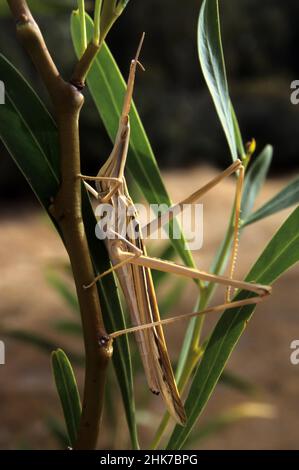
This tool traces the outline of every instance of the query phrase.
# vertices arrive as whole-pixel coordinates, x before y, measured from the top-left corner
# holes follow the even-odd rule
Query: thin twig
[[[85,84],[86,77],[90,68],[100,49],[102,42],[95,44],[92,40],[88,45],[80,59],[76,65],[73,72],[70,82],[76,87],[80,90],[84,88]]]
[[[94,35],[74,69],[70,82],[80,90],[84,88],[87,75],[97,55],[100,50],[109,31],[122,12],[123,8],[117,7],[116,0],[107,0],[102,3],[100,0],[97,0],[95,7],[94,30]]]

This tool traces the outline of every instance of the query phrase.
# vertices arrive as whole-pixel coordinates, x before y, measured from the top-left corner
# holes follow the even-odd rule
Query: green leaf
[[[229,146],[233,161],[237,159],[237,147],[241,148],[239,127],[236,120],[235,113],[233,112],[228,88],[226,72],[222,45],[220,23],[218,0],[204,0],[201,7],[198,24],[198,50],[200,62],[205,79],[211,94]]]
[[[81,403],[76,381],[71,364],[66,355],[61,349],[58,349],[52,353],[52,368],[57,390],[60,398],[68,434],[68,435],[72,448],[75,443],[81,415]]]
[[[269,201],[265,204],[259,209],[252,214],[246,219],[244,221],[242,225],[243,227],[258,221],[264,218],[274,214],[291,206],[299,203],[299,176]]]
[[[52,199],[56,194],[59,187],[59,162],[58,133],[54,122],[44,106],[30,86],[12,64],[0,54],[0,75],[6,85],[6,104],[0,106],[0,136],[12,157],[23,173],[44,208],[48,211]],[[120,388],[123,396],[132,442],[134,447],[138,446],[134,404],[132,368],[128,343],[125,337],[114,343],[113,361]],[[101,291],[101,304],[108,331],[114,331],[113,327],[116,323],[119,329],[125,328],[125,323],[117,292],[117,288],[113,276],[106,276],[101,285],[105,286]],[[96,220],[88,197],[84,188],[83,192],[82,209],[87,238],[92,251],[93,262],[97,272],[101,272],[101,266],[110,267],[109,260],[103,243],[95,238],[95,230]],[[54,225],[58,228],[53,219]]]
[[[107,45],[103,44],[101,50],[93,64],[89,72],[87,79],[88,88],[94,101],[103,123],[112,142],[114,142],[119,122],[119,117],[121,113],[124,96],[126,88],[126,84],[116,63]],[[151,147],[135,106],[133,103],[130,115],[131,134],[127,165],[130,173],[135,181],[139,186],[147,201],[152,204],[164,204],[171,205],[171,203],[163,182]],[[71,20],[71,32],[75,50],[79,57],[80,51],[80,24],[78,12],[74,11],[72,15]],[[172,242],[183,261],[190,266],[194,266],[194,262],[182,236],[180,239],[174,240]],[[87,38],[90,39],[93,33],[93,23],[90,17],[86,15]]]
[[[176,426],[168,444],[168,449],[181,449],[191,432],[198,418],[203,411],[216,385],[228,359],[236,345],[255,309],[255,305],[226,310],[218,322],[207,344],[204,354],[195,374],[185,405],[187,416],[186,427]],[[264,284],[271,284],[283,273],[296,263],[299,259],[299,207],[294,211],[277,232],[263,252],[248,275],[246,280]],[[243,291],[237,295],[237,299],[249,298],[251,294]]]
[[[255,201],[265,181],[269,168],[271,164],[273,153],[273,147],[268,144],[261,153],[255,160],[250,167],[246,174],[244,186],[242,199],[241,214],[241,219],[246,220],[252,210]]]

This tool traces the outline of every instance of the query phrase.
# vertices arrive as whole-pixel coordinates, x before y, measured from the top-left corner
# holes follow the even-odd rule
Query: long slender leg
[[[134,253],[126,252],[116,247],[117,251],[116,256],[121,261],[107,272],[103,273],[96,277],[91,285],[92,285],[105,275],[116,270],[120,267],[128,263],[135,264],[144,267],[178,275],[194,279],[204,280],[202,281],[212,282],[257,293],[258,295],[263,296],[267,295],[271,293],[271,286],[270,286],[232,279],[228,277],[212,274],[207,272],[177,264],[173,262],[163,260],[156,258],[145,256],[139,252]],[[131,245],[129,241],[127,243]]]
[[[88,181],[100,181],[111,182],[115,182],[117,183],[122,181],[118,180],[120,179],[115,177],[95,176],[90,176],[79,174],[77,176],[82,179]]]
[[[114,271],[128,263],[135,264],[144,267],[183,276],[188,278],[197,279],[209,282],[212,282],[257,293],[260,296],[264,296],[271,293],[271,286],[268,286],[260,284],[237,280],[224,276],[217,275],[196,269],[180,265],[173,262],[163,260],[142,255],[139,250],[135,247],[136,251],[135,253],[125,252],[116,247],[117,253],[116,252],[117,257],[120,261],[117,265],[113,266],[109,271],[109,273]],[[92,285],[108,273],[105,272],[96,277],[91,285]],[[127,243],[131,245],[129,241]]]
[[[146,256],[142,255],[134,258],[131,253],[122,251],[121,249],[118,249],[117,255],[120,261],[128,260],[130,263],[145,267],[179,275],[194,279],[199,279],[204,281],[213,282],[220,284],[250,291],[262,296],[271,293],[271,287],[259,284],[236,280],[223,276],[213,274],[180,265],[172,262]]]
[[[216,313],[221,312],[227,309],[240,308],[245,306],[259,303],[263,301],[265,297],[253,297],[246,299],[238,301],[230,301],[232,302],[222,304],[202,310],[203,311],[189,313],[157,321],[136,326],[114,332],[109,335],[110,339],[114,339],[125,334],[134,333],[138,331],[152,328],[156,326],[174,323],[175,322],[192,318],[198,316],[205,315],[211,313]]]
[[[112,197],[116,192],[119,188],[122,183],[122,182],[120,179],[119,181],[115,183],[113,187],[111,189],[105,196],[101,197],[101,202],[104,204],[110,201]]]
[[[97,276],[95,278],[90,284],[82,286],[86,289],[90,288],[93,285],[98,281],[107,275],[115,271],[120,268],[129,263],[131,258],[140,257],[143,253],[141,250],[118,233],[114,231],[111,230],[116,237],[118,239],[124,242],[128,247],[132,249],[133,253],[130,253],[131,255],[130,259],[125,259],[114,265],[110,268]]]
[[[189,204],[195,203],[198,199],[204,195],[219,183],[225,178],[229,176],[243,167],[240,160],[236,160],[235,162],[205,185],[180,202],[170,207],[165,213],[161,214],[156,218],[148,224],[142,227],[142,235],[146,240],[148,233],[152,234],[154,233],[163,226],[170,221],[176,216],[181,213],[184,208],[184,205]]]
[[[78,174],[78,177],[84,180],[84,183],[89,192],[97,199],[100,199],[102,203],[107,203],[118,189],[122,183],[123,182],[121,178],[101,176],[89,176]],[[109,182],[113,183],[113,187],[111,189],[105,196],[101,197],[99,193],[87,183],[86,184],[86,180],[93,181],[100,181]]]
[[[99,199],[99,193],[90,185],[84,181],[84,184],[87,190],[97,199]]]
[[[244,171],[245,171],[243,166],[241,166],[239,171],[236,188],[235,201],[234,227],[233,242],[231,255],[229,267],[229,273],[228,275],[231,280],[234,274],[236,263],[238,250],[239,240],[240,217],[243,187],[244,179]],[[228,286],[225,299],[228,303],[230,300],[231,286]]]
[[[88,289],[94,285],[94,284],[107,275],[112,273],[127,264],[128,264],[129,261],[126,259],[122,261],[113,266],[107,270],[103,272],[97,276],[95,278],[91,283],[83,286],[84,289]],[[138,253],[132,253],[131,259],[132,259],[141,255]]]

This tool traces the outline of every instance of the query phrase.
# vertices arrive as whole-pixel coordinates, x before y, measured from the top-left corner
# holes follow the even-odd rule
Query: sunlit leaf
[[[204,0],[201,7],[198,24],[198,50],[200,62],[204,76],[212,97],[228,143],[233,160],[237,159],[237,147],[241,148],[241,140],[239,128],[237,124],[235,113],[233,112],[228,88],[225,64],[224,59],[221,36],[219,10],[218,0]]]
[[[288,208],[299,203],[299,177],[298,177],[290,183],[281,191],[276,195],[273,198],[252,214],[243,222],[243,226],[251,224],[276,213],[280,211]]]

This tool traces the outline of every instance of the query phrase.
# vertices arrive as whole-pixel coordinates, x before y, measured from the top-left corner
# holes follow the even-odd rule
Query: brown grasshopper
[[[173,206],[165,213],[159,216],[147,226],[141,227],[134,204],[129,194],[124,174],[130,136],[130,124],[129,115],[133,92],[136,69],[138,64],[142,67],[138,60],[144,36],[143,35],[134,60],[131,63],[125,96],[114,147],[108,159],[95,177],[80,175],[89,191],[101,204],[108,203],[114,208],[116,220],[124,215],[120,211],[127,208],[126,225],[135,227],[124,236],[111,229],[114,237],[106,237],[105,242],[112,266],[109,270],[98,275],[92,284],[110,272],[115,271],[124,294],[134,327],[110,334],[111,339],[125,333],[134,332],[137,341],[149,388],[155,394],[161,394],[170,413],[178,423],[184,425],[186,418],[184,408],[177,388],[164,336],[162,325],[180,319],[202,314],[222,311],[229,307],[239,307],[260,302],[272,289],[268,286],[240,281],[232,278],[237,246],[240,208],[244,170],[242,163],[238,160],[203,187],[181,202]],[[151,228],[158,229],[181,211],[184,205],[194,203],[222,180],[236,171],[238,175],[235,202],[235,227],[234,244],[229,277],[215,275],[148,256],[144,244],[145,236]],[[159,310],[151,274],[151,268],[195,279],[222,284],[231,287],[254,292],[257,296],[238,301],[230,301],[228,289],[225,303],[202,311],[164,320],[160,319]],[[88,184],[87,180],[95,181],[96,190]]]

